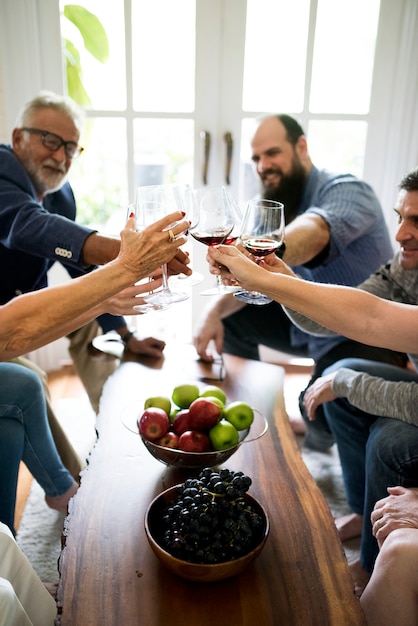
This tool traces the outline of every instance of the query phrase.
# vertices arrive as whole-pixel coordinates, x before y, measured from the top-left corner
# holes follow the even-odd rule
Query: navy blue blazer
[[[17,295],[46,287],[48,283],[47,273],[51,266],[57,261],[63,265],[71,277],[76,277],[93,269],[93,267],[83,267],[82,258],[82,249],[86,239],[94,230],[75,223],[76,209],[75,199],[69,182],[65,183],[61,189],[46,196],[42,204],[38,201],[35,189],[26,171],[14,154],[10,145],[0,143],[0,304],[6,303]],[[126,325],[124,318],[106,314],[99,317],[98,321],[104,332]]]

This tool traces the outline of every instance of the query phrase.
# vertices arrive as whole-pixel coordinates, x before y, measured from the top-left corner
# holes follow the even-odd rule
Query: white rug
[[[46,506],[44,499],[44,492],[34,480],[17,536],[17,542],[43,581],[56,581],[58,577],[57,562],[60,552],[64,516]],[[309,470],[326,498],[334,517],[349,513],[345,497],[338,454],[334,445],[329,453],[320,453],[302,448],[302,454]],[[79,398],[66,399],[59,402],[56,409],[57,415],[75,448],[83,458],[87,458],[89,452],[95,441],[95,415],[90,406],[86,395]],[[344,547],[349,562],[358,555],[359,539],[344,543]]]
[[[44,498],[45,494],[37,482],[33,480],[17,536],[17,542],[42,580],[53,582],[58,579],[57,562],[61,548],[61,537],[64,519],[64,515],[49,508],[46,504]],[[71,442],[81,457],[86,459],[96,439],[95,428],[95,414],[90,405],[86,394],[80,397],[67,399],[57,402],[56,413]]]

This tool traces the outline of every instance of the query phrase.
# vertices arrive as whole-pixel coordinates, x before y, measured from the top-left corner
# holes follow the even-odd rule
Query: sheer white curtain
[[[397,185],[402,175],[418,165],[418,36],[418,3],[414,0],[399,0],[395,2],[383,0],[381,4],[381,10],[374,71],[371,108],[371,120],[365,160],[365,169],[364,178],[373,186],[382,202],[388,224],[392,233],[396,230],[397,219],[392,209],[397,195]]]

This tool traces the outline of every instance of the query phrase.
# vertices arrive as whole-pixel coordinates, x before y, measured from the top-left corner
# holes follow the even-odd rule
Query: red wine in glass
[[[284,239],[284,206],[282,203],[264,199],[250,200],[247,206],[241,226],[241,233],[240,237],[242,244],[248,252],[252,254],[258,261],[273,253],[281,246]],[[248,304],[263,305],[272,302],[271,298],[265,295],[255,291],[249,291],[242,289],[233,294],[239,300]]]
[[[251,253],[253,256],[262,258],[274,252],[281,246],[281,242],[275,240],[264,238],[260,238],[254,237],[246,240],[243,244],[247,251]]]
[[[223,234],[201,235],[198,233],[192,233],[191,234],[194,239],[208,246],[212,246],[229,243],[228,241],[228,237]],[[232,240],[232,238],[229,239]]]
[[[238,206],[226,187],[206,187],[189,190],[188,212],[191,223],[189,233],[195,240],[207,246],[213,246],[221,244],[231,244],[236,240],[238,233],[233,232],[240,219]],[[218,295],[233,292],[238,288],[224,285],[219,274],[216,278],[217,283],[215,288],[201,292],[201,295]]]

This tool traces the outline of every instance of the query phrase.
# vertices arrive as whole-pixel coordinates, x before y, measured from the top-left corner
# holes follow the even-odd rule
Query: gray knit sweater
[[[337,397],[345,397],[354,406],[370,414],[395,418],[418,426],[418,384],[414,382],[394,382],[345,368],[341,368],[337,373],[333,381],[332,388]],[[399,263],[398,254],[393,260],[379,269],[358,287],[363,290],[388,300],[416,305],[418,301],[418,271],[404,270]],[[283,308],[293,322],[303,330],[312,334],[325,335],[334,334],[320,325],[292,310]],[[418,354],[408,354],[414,367],[418,372]]]

